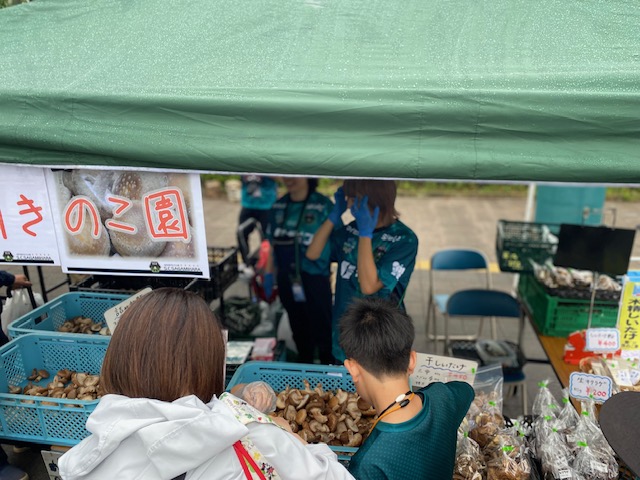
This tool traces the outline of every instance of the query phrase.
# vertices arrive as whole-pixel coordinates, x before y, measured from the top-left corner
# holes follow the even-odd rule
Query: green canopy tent
[[[101,166],[329,176],[504,181],[540,181],[640,184],[640,2],[617,0],[474,0],[346,0],[189,0],[116,0],[112,1],[40,0],[0,11],[0,162],[49,166]]]

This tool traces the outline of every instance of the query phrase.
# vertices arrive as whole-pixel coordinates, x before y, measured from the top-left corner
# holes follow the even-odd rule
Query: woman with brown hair
[[[307,251],[307,258],[314,260],[329,241],[331,250],[331,259],[338,264],[332,320],[332,334],[333,355],[340,361],[345,361],[345,355],[339,344],[339,319],[354,298],[373,296],[388,299],[404,310],[403,299],[414,267],[419,242],[413,231],[398,219],[399,215],[395,208],[395,202],[397,190],[395,182],[390,180],[346,180],[334,195],[335,203],[331,214],[317,232]],[[347,225],[343,225],[341,216],[348,207],[356,220]]]
[[[225,345],[219,322],[200,297],[180,289],[162,288],[147,294],[128,307],[114,332],[104,360],[101,376],[102,387],[106,393],[86,423],[91,435],[60,458],[60,474],[65,480],[88,479],[109,479],[166,480],[178,478],[192,479],[348,479],[352,478],[326,445],[308,445],[265,415],[234,396],[224,392]]]

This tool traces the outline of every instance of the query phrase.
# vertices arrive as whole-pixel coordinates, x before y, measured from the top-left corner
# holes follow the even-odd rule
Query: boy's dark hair
[[[371,374],[377,377],[406,373],[415,336],[415,331],[411,318],[394,304],[384,299],[372,297],[365,297],[354,301],[348,308],[341,318],[339,324],[339,342],[347,358],[353,359]]]

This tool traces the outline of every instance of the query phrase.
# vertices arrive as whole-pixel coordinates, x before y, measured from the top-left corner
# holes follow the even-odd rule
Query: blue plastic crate
[[[344,366],[331,366],[308,364],[299,364],[283,362],[267,362],[251,361],[239,366],[229,383],[227,389],[229,390],[234,386],[241,383],[247,383],[255,381],[263,381],[269,384],[276,393],[289,388],[304,388],[303,380],[307,380],[313,389],[319,382],[323,389],[335,391],[339,388],[349,392],[356,392],[351,376]],[[359,448],[353,447],[345,447],[329,446],[337,454],[340,461],[346,464]]]
[[[94,375],[100,372],[110,337],[85,335],[65,336],[48,333],[33,333],[21,336],[0,348],[0,438],[46,444],[73,446],[90,434],[85,427],[87,418],[98,404],[98,400],[86,401],[12,394],[7,393],[9,385],[24,387],[28,382],[27,378],[34,368],[47,370],[52,377],[39,381],[37,385],[46,386],[58,370],[66,368],[80,372],[87,372]]]
[[[87,334],[73,334],[56,331],[65,321],[80,315],[91,318],[96,323],[100,323],[105,326],[104,312],[128,298],[131,295],[122,295],[84,292],[71,292],[60,296],[35,309],[11,323],[8,329],[10,338],[16,338],[24,334],[42,332],[56,333],[60,335],[87,336]]]

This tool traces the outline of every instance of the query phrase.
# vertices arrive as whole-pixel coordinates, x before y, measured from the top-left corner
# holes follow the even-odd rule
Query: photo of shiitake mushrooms
[[[325,391],[320,383],[312,390],[309,383],[304,379],[304,389],[297,389],[288,387],[277,395],[275,416],[282,417],[288,421],[293,431],[306,441],[310,443],[324,443],[334,446],[340,446],[359,447],[366,438],[373,423],[376,413],[375,409],[367,403],[356,393],[347,392],[339,388],[335,391]]]
[[[99,323],[94,322],[91,318],[80,315],[67,320],[57,329],[58,332],[69,333],[96,334],[105,336],[110,334],[109,328]]]
[[[191,210],[193,202],[190,177],[186,174],[175,173],[171,174],[154,172],[76,169],[56,172],[56,192],[60,208],[64,209],[70,202],[81,198],[89,200],[95,207],[95,213],[100,226],[99,238],[94,238],[92,222],[87,213],[83,212],[84,220],[79,232],[71,233],[65,230],[66,244],[69,254],[87,256],[107,256],[118,255],[126,257],[167,258],[192,258],[196,257],[192,214]],[[190,241],[154,239],[149,236],[144,204],[145,195],[169,187],[176,187],[182,192],[186,214],[186,221],[190,234]],[[130,207],[120,213],[115,213],[120,204],[113,202],[113,197],[129,200]],[[132,228],[136,231],[128,231],[108,226],[111,219]],[[70,219],[75,223],[83,210],[79,208],[70,214]]]
[[[12,385],[8,385],[8,393],[44,397],[81,400],[86,401],[96,400],[102,396],[102,391],[100,385],[100,376],[87,373],[64,369],[59,370],[50,382],[45,385],[38,385],[39,382],[50,378],[50,374],[47,370],[34,368],[27,379],[29,382],[23,387]],[[50,402],[42,402],[42,405],[58,405],[58,404]],[[29,401],[24,401],[28,403],[34,403]]]

